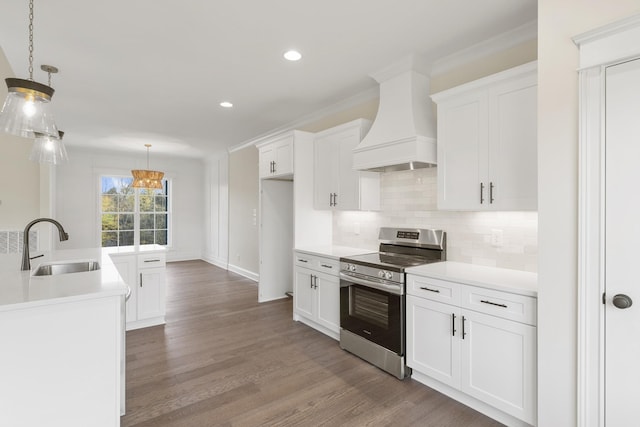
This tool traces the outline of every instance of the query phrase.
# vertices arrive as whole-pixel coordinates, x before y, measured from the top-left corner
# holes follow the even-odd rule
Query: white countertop
[[[74,249],[45,252],[43,257],[31,260],[32,272],[42,264],[54,262],[79,261],[97,260],[100,264],[100,270],[85,272],[36,277],[32,276],[30,271],[20,271],[20,256],[3,256],[0,260],[0,311],[12,310],[64,302],[126,294],[128,288],[123,283],[117,270],[111,260],[110,254],[134,254],[139,252],[156,251],[164,251],[163,246],[153,245],[143,247],[101,248]],[[41,253],[36,251],[33,255]]]
[[[406,273],[413,274],[437,279],[453,281],[465,284],[515,293],[522,295],[537,297],[537,274],[528,272],[456,262],[446,261],[414,267],[407,268]]]
[[[330,245],[323,245],[321,246],[310,246],[296,247],[294,251],[320,256],[326,257],[338,260],[341,257],[351,256],[361,254],[376,252],[379,250],[375,249],[369,249]]]

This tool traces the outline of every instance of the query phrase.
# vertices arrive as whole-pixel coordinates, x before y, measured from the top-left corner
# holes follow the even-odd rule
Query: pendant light
[[[0,130],[13,135],[30,138],[35,138],[37,134],[46,135],[57,138],[59,134],[50,107],[50,102],[54,92],[53,88],[33,80],[33,0],[29,0],[29,79],[9,78],[4,79],[9,90],[0,114]]]
[[[144,144],[147,149],[147,170],[131,170],[134,179],[132,187],[137,188],[159,189],[163,189],[162,180],[164,174],[163,172],[151,170],[149,168],[149,149],[151,146],[151,144]]]
[[[46,163],[54,165],[57,165],[68,160],[66,149],[62,140],[64,132],[59,130],[57,138],[39,132],[35,132],[35,138],[30,156],[30,160],[39,163]],[[41,69],[48,73],[48,84],[51,88],[51,74],[59,72],[56,67],[49,65],[41,65]]]
[[[67,152],[62,140],[64,133],[63,131],[59,131],[59,138],[54,138],[50,136],[37,133],[30,156],[30,160],[39,163],[48,163],[53,165],[57,165],[68,160]]]

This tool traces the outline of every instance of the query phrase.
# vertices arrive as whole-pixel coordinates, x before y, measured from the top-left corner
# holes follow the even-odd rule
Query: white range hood
[[[429,96],[429,78],[424,74],[416,70],[414,58],[411,57],[401,63],[395,64],[371,76],[380,84],[380,98],[378,112],[370,131],[353,151],[353,168],[357,170],[389,171],[422,168],[436,165],[436,133],[435,118],[432,111],[432,102]]]

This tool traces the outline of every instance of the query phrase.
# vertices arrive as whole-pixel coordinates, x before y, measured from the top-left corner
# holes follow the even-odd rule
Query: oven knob
[[[352,264],[349,264],[348,269],[349,267],[349,271],[355,272],[356,270],[356,265]]]
[[[388,271],[386,272],[385,273],[385,277],[387,280],[391,280],[393,277],[393,273]]]
[[[383,278],[385,277],[385,272],[382,270],[381,269],[378,273],[378,277]]]

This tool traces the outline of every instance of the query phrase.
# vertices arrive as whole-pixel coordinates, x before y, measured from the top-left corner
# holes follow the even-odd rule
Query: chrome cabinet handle
[[[143,285],[143,276],[141,272],[140,274],[140,287],[144,286]]]
[[[426,287],[420,287],[420,289],[427,291],[433,292],[436,293],[440,293],[440,290],[428,288]]]
[[[154,262],[159,262],[162,260],[158,259],[150,259],[148,260],[144,260],[145,263]]]
[[[329,205],[330,207],[333,206],[333,195],[334,194],[330,193],[330,201]]]
[[[484,202],[484,184],[482,181],[480,184],[480,204],[483,204]]]
[[[333,193],[333,200],[334,198],[333,206],[337,206],[337,193]]]
[[[493,182],[490,182],[490,195],[489,202],[491,205],[494,201],[493,191],[495,186],[494,186]]]
[[[333,267],[334,266],[323,264],[321,264],[321,267],[328,268],[328,269],[332,269]]]
[[[302,259],[298,259],[298,261],[304,263],[308,263],[308,260]]]
[[[507,308],[508,306],[504,304],[497,303],[486,300],[481,300],[481,303],[487,304],[504,308]]]
[[[277,162],[273,161],[273,173],[276,173],[276,163]]]

